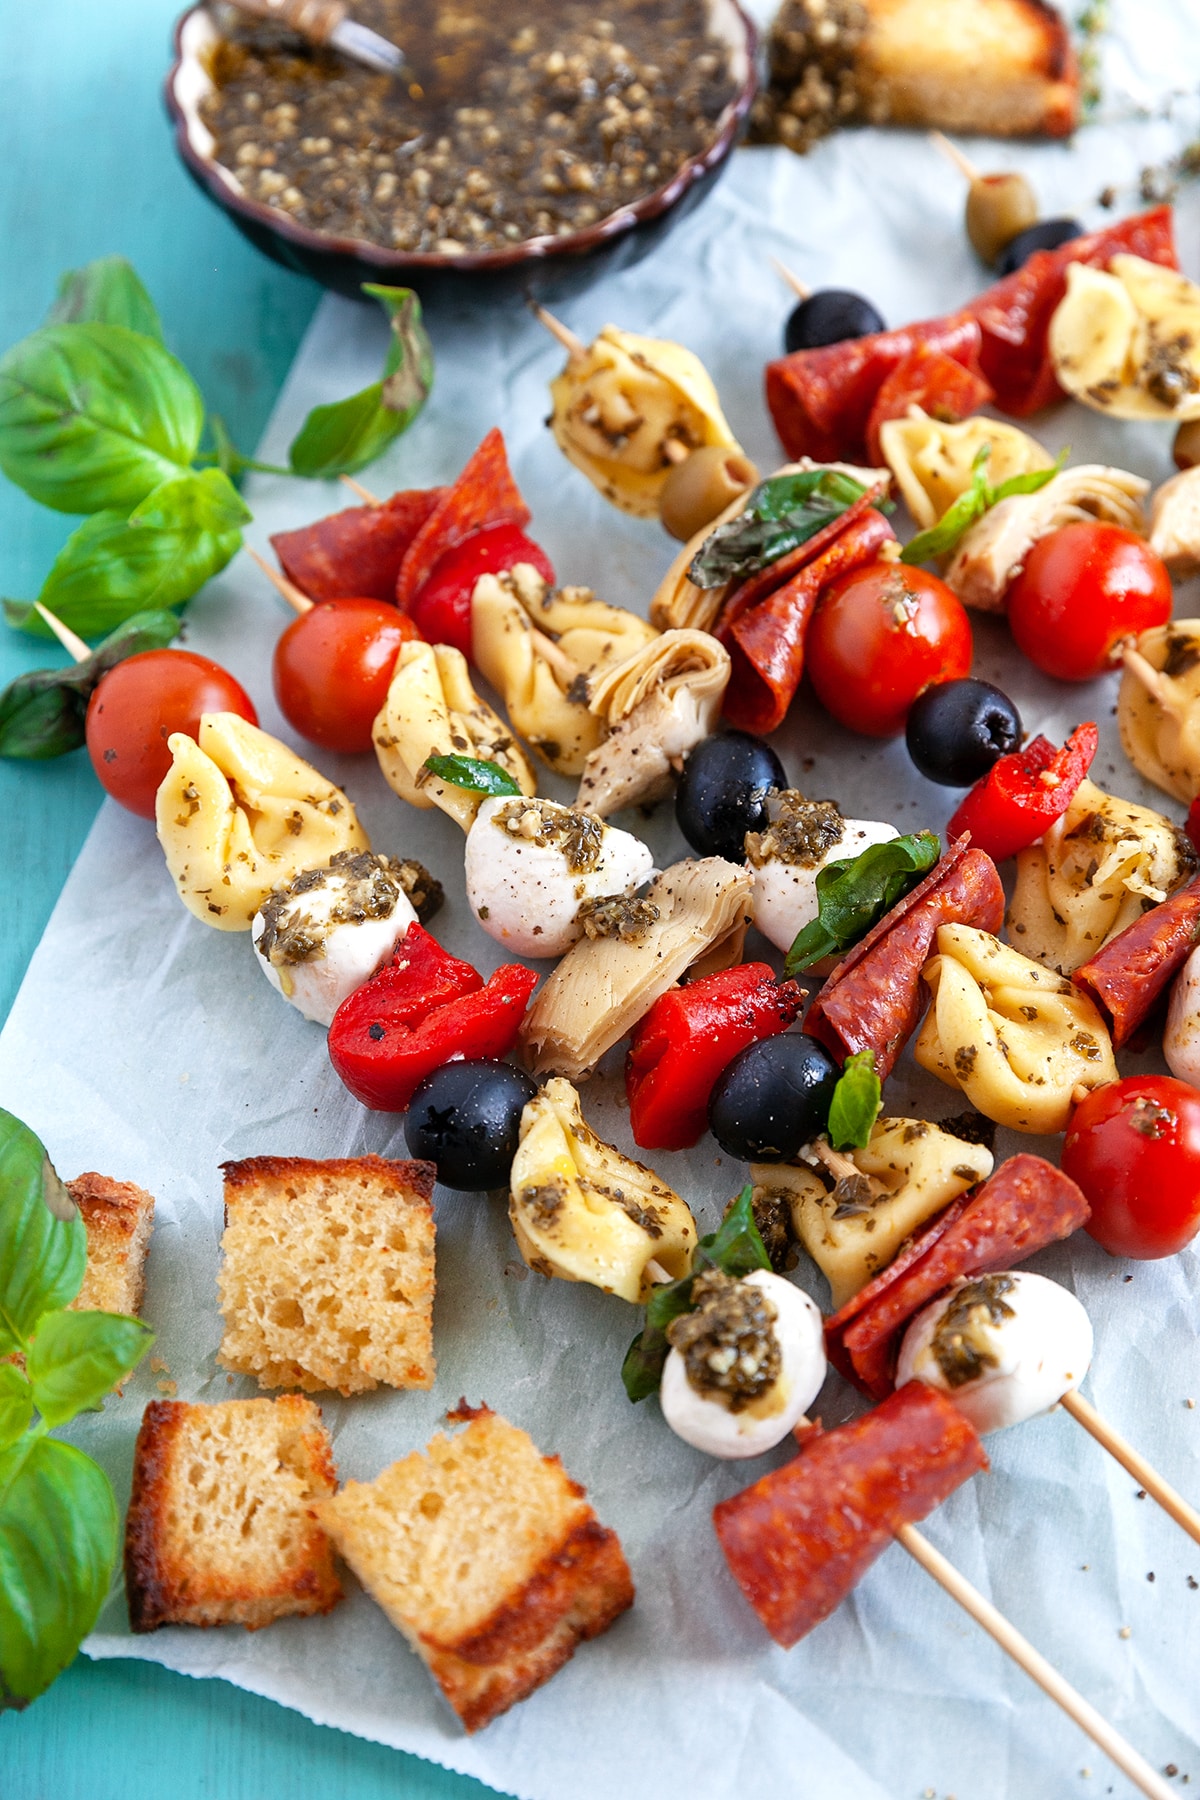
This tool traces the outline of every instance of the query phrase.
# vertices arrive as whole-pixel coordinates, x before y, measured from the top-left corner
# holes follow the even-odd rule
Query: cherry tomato
[[[476,532],[442,557],[411,602],[411,614],[427,642],[447,644],[459,649],[470,660],[471,656],[471,596],[480,575],[508,570],[520,562],[531,563],[549,584],[555,582],[554,570],[542,549],[511,523],[488,527]]]
[[[371,598],[353,597],[319,603],[292,623],[279,638],[273,658],[273,685],[278,705],[290,724],[307,739],[328,750],[359,753],[371,749],[371,727],[385,700],[401,645],[421,637],[414,620],[391,605]]]
[[[919,568],[881,561],[838,577],[821,595],[807,636],[806,663],[817,695],[828,711],[848,728],[869,736],[890,737],[903,732],[909,707],[930,685],[958,679],[969,674],[973,651],[972,632],[965,608],[943,581]]]
[[[1162,1258],[1185,1248],[1200,1228],[1200,1091],[1169,1075],[1126,1078],[1095,1090],[1074,1109],[1070,1118],[1061,1161],[1062,1170],[1080,1186],[1092,1209],[1087,1231],[1110,1253],[1142,1260]]]
[[[1005,600],[1009,623],[1017,645],[1041,671],[1064,680],[1089,680],[1115,665],[1123,638],[1166,623],[1172,615],[1172,582],[1163,561],[1134,533],[1104,522],[1080,522],[1063,527],[1035,542]]]
[[[235,713],[257,725],[256,709],[240,684],[214,661],[190,651],[166,648],[139,653],[121,662],[103,676],[91,696],[86,719],[86,743],[93,766],[103,789],[125,808],[151,820],[155,816],[155,794],[173,763],[166,741],[175,731],[196,737],[202,713],[224,711]]]

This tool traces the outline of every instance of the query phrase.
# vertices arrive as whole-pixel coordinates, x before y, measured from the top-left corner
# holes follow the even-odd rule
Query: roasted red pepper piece
[[[982,375],[925,343],[918,343],[886,376],[877,393],[866,425],[866,450],[872,466],[884,466],[879,427],[887,421],[906,417],[910,406],[918,405],[928,414],[940,420],[956,422],[968,417],[993,400],[993,389]]]
[[[411,619],[423,637],[430,643],[452,645],[470,660],[472,656],[472,595],[480,575],[510,570],[518,563],[531,563],[550,585],[555,581],[554,569],[543,551],[516,526],[510,523],[486,527],[463,541],[441,558],[411,604]]]
[[[270,540],[286,576],[315,602],[358,596],[394,603],[397,579],[406,550],[447,492],[445,488],[401,491],[380,504],[352,507],[299,529],[274,535]]]
[[[1001,757],[965,796],[947,826],[948,840],[969,833],[972,843],[998,863],[1034,843],[1066,810],[1094,760],[1098,747],[1098,732],[1095,723],[1088,722],[1076,727],[1060,750],[1042,735],[1032,739],[1023,750]]]
[[[339,1006],[329,1031],[330,1057],[350,1091],[358,1093],[359,1065],[368,1072],[379,1067],[381,1045],[389,1035],[417,1023],[432,1010],[484,986],[482,978],[470,964],[449,954],[419,923],[409,927],[390,961]]]
[[[625,1072],[634,1141],[644,1149],[682,1149],[696,1144],[706,1129],[708,1101],[715,1082],[734,1056],[753,1042],[784,1031],[799,1015],[806,991],[793,980],[778,981],[766,963],[748,963],[701,978],[661,996],[633,1031]]]
[[[503,437],[498,428],[491,429],[450,488],[442,490],[442,498],[409,545],[399,570],[394,597],[403,610],[410,611],[417,596],[443,557],[469,537],[487,527],[508,523],[520,528],[527,524],[531,515],[509,470]]]

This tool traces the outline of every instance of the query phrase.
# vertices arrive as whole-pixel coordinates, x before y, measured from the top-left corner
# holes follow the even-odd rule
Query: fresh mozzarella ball
[[[615,895],[630,896],[653,872],[651,850],[633,835],[549,800],[497,797],[484,800],[466,839],[465,876],[468,901],[481,927],[512,953],[534,957],[560,957],[584,934],[578,915],[582,901]]]
[[[340,1003],[356,990],[386,962],[417,916],[387,858],[365,852],[336,858],[326,869],[304,871],[287,887],[272,894],[252,920],[251,937],[260,967],[275,988],[308,1019],[328,1027]]]
[[[765,1393],[735,1413],[719,1394],[701,1392],[689,1379],[686,1362],[678,1349],[669,1350],[662,1376],[660,1396],[663,1415],[674,1432],[694,1447],[722,1460],[760,1456],[783,1440],[801,1420],[825,1381],[826,1362],[821,1314],[813,1301],[800,1289],[773,1271],[757,1270],[743,1279],[764,1291],[776,1311],[773,1331],[780,1349],[780,1375]]]
[[[800,931],[818,916],[817,874],[829,863],[854,859],[871,845],[891,840],[899,834],[892,825],[881,822],[845,819],[843,839],[822,854],[819,860],[807,864],[788,861],[776,856],[753,868],[754,884],[753,906],[755,924],[773,945],[786,952]]]
[[[896,1379],[897,1387],[914,1378],[947,1394],[981,1434],[1008,1427],[1048,1411],[1081,1383],[1092,1358],[1093,1332],[1087,1313],[1072,1292],[1034,1273],[1017,1272],[961,1280],[917,1315],[903,1338]]]
[[[1200,950],[1194,950],[1189,956],[1178,976],[1172,989],[1163,1040],[1163,1054],[1172,1074],[1193,1086],[1200,1087]]]

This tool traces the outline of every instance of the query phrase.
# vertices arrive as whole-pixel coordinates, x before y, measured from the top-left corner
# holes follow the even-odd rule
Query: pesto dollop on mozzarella
[[[888,841],[899,835],[893,826],[885,823],[844,818],[832,801],[810,801],[795,790],[786,790],[770,797],[770,824],[765,832],[746,834],[747,863],[754,875],[754,923],[777,948],[788,951],[800,931],[818,917],[817,876],[829,863],[852,860],[871,845]]]
[[[289,886],[274,891],[255,915],[250,932],[256,956],[270,983],[305,1016],[328,1027],[340,1003],[362,985],[390,956],[418,915],[407,895],[399,863],[371,852],[343,853],[321,868],[303,871]]]
[[[599,819],[548,800],[500,797],[485,799],[468,834],[465,849],[466,892],[471,908],[482,928],[514,954],[536,957],[562,956],[585,932],[579,909],[585,901],[633,894],[653,872],[653,859],[648,847],[630,833],[608,826]]]

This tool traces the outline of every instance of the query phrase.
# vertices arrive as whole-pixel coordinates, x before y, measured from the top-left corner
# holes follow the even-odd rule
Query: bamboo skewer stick
[[[1041,1688],[1151,1800],[1168,1800],[1175,1791],[1093,1706],[1078,1693],[1034,1647],[913,1525],[905,1524],[895,1532],[896,1540]]]
[[[311,610],[314,604],[301,590],[271,567],[257,551],[247,544],[247,552],[283,598],[300,616]]]
[[[645,1273],[656,1283],[660,1285],[670,1283],[673,1279],[662,1265],[656,1259],[650,1258],[645,1265]]]
[[[929,133],[931,141],[939,151],[950,160],[967,181],[972,183],[982,178],[981,172],[952,141],[939,131]]]
[[[32,604],[36,612],[51,631],[60,644],[77,664],[83,662],[90,658],[91,652],[87,644],[74,632],[37,600]]]
[[[567,352],[570,361],[580,361],[586,354],[587,348],[583,341],[562,322],[541,305],[535,304],[531,308],[535,316]]]
[[[780,261],[772,256],[772,265],[785,284],[789,286],[798,299],[804,300],[810,297],[811,289],[797,276]]]
[[[537,652],[550,666],[569,688],[583,672],[578,664],[544,633],[531,626],[530,631],[534,646]]]
[[[1075,1390],[1063,1395],[1061,1405],[1139,1484],[1196,1542],[1200,1544],[1200,1513],[1194,1508]]]
[[[1177,706],[1170,677],[1157,670],[1130,642],[1124,647],[1122,659],[1124,667],[1128,669],[1158,703],[1169,710]]]
[[[366,504],[372,507],[380,507],[384,502],[353,477],[343,472],[339,478],[345,486],[353,492]]]

